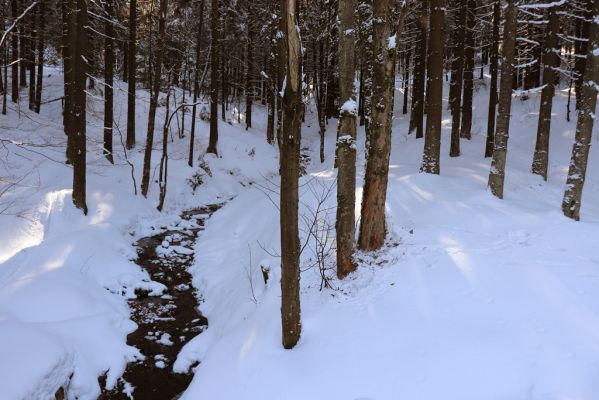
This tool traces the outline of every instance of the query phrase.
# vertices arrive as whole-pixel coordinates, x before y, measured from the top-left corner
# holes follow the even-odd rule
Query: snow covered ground
[[[250,191],[238,197],[212,218],[197,248],[196,284],[206,298],[203,308],[211,324],[208,330],[185,348],[176,366],[184,370],[194,358],[202,361],[184,398],[253,399],[473,399],[599,399],[599,196],[599,153],[593,147],[583,202],[582,222],[574,222],[562,216],[560,208],[575,126],[565,122],[565,93],[560,93],[555,101],[548,183],[529,172],[534,147],[539,99],[535,97],[525,101],[514,99],[508,160],[505,201],[494,198],[486,188],[490,159],[483,159],[486,128],[487,91],[476,94],[473,141],[462,140],[462,157],[449,158],[450,116],[445,112],[440,177],[419,173],[423,142],[407,135],[408,116],[395,115],[387,209],[391,245],[376,255],[362,256],[360,268],[344,282],[333,281],[337,289],[320,289],[320,277],[315,267],[302,273],[302,338],[294,350],[283,350],[280,343],[278,264],[278,213],[264,194]],[[331,167],[335,125],[328,130],[326,163],[313,162],[303,190],[304,215],[316,206],[315,197],[308,188],[310,179],[332,184],[335,174]],[[310,113],[304,135],[317,159],[316,120]],[[264,286],[259,266],[264,258],[274,267],[275,276]],[[303,251],[304,265],[309,265],[310,248]],[[361,147],[358,167],[365,165]],[[253,270],[252,285],[246,274]],[[232,225],[234,234],[222,227]]]
[[[488,93],[483,88],[475,97],[473,140],[462,140],[462,157],[448,158],[450,118],[445,112],[440,177],[419,173],[423,142],[406,134],[408,118],[396,110],[387,207],[390,244],[377,254],[360,254],[360,268],[343,282],[332,279],[332,288],[321,289],[320,272],[313,264],[314,240],[302,252],[302,337],[296,349],[283,351],[280,340],[279,236],[277,154],[265,141],[263,109],[258,108],[252,129],[220,122],[219,157],[204,157],[213,176],[186,165],[188,138],[174,138],[170,146],[169,185],[164,214],[156,212],[157,186],[154,182],[147,200],[133,194],[132,176],[117,135],[115,139],[116,166],[109,165],[101,155],[102,97],[89,98],[88,217],[73,208],[70,197],[71,169],[62,162],[65,143],[59,102],[44,105],[40,116],[25,110],[0,118],[2,178],[20,182],[0,198],[0,203],[11,206],[0,218],[0,382],[3,399],[47,399],[73,373],[69,390],[71,398],[94,399],[100,391],[96,378],[107,371],[107,385],[114,384],[128,362],[142,355],[126,343],[126,334],[134,329],[125,300],[139,288],[164,291],[131,261],[135,256],[132,243],[153,230],[177,222],[181,209],[232,199],[210,219],[195,250],[194,283],[203,297],[202,308],[210,327],[184,348],[174,367],[180,372],[201,361],[184,399],[458,399],[462,400],[527,399],[599,399],[599,172],[599,152],[592,146],[580,223],[562,217],[560,207],[576,121],[565,122],[565,92],[555,97],[548,183],[530,173],[539,104],[537,96],[525,101],[514,98],[504,200],[495,199],[486,188],[490,159],[483,159]],[[335,178],[332,160],[336,122],[331,121],[327,134],[327,161],[319,163],[316,116],[308,110],[302,135],[312,159],[303,178],[301,212],[308,224],[322,194],[332,190],[320,216],[321,231],[334,222]],[[146,126],[147,92],[138,91],[138,146],[128,154],[139,184]],[[44,82],[47,99],[61,96],[61,78],[55,69]],[[126,121],[125,92],[118,91],[115,112],[124,135]],[[207,142],[207,125],[201,121],[196,153],[203,154]],[[198,170],[205,182],[193,192],[185,180]],[[359,177],[364,165],[363,134],[360,129]],[[270,279],[265,286],[260,266],[271,265]],[[160,107],[156,123],[158,140],[164,114]],[[153,166],[158,165],[160,140],[154,145]],[[363,182],[359,179],[357,212]],[[19,146],[20,141],[44,146]]]

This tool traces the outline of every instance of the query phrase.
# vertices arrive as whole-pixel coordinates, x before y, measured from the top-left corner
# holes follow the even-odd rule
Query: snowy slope
[[[462,140],[462,157],[449,158],[450,116],[444,112],[441,176],[419,174],[423,142],[407,135],[408,116],[395,115],[387,210],[390,233],[389,246],[376,255],[362,255],[360,268],[344,282],[332,281],[336,289],[319,290],[321,280],[315,268],[302,272],[302,337],[296,349],[283,351],[280,341],[280,301],[278,247],[278,211],[261,189],[241,194],[212,218],[198,246],[194,282],[204,295],[203,309],[210,322],[209,329],[184,348],[174,368],[185,371],[195,360],[202,360],[184,399],[400,399],[496,400],[503,399],[599,399],[599,251],[599,151],[592,147],[580,223],[563,217],[560,208],[576,122],[565,123],[565,92],[555,98],[548,183],[529,172],[534,147],[539,99],[514,99],[506,178],[505,201],[494,198],[486,188],[490,159],[483,159],[488,93],[483,88],[475,97],[473,140]],[[335,123],[328,129],[327,162],[312,161],[310,176],[303,178],[303,215],[317,204],[307,181],[333,184],[332,154]],[[317,156],[316,118],[308,112],[303,145],[311,144],[313,159]],[[271,278],[266,286],[261,280],[260,263],[272,264]],[[361,176],[365,159],[360,148],[358,165]],[[303,252],[303,266],[309,265],[310,248]],[[362,182],[359,178],[357,191],[359,203]],[[269,186],[277,199],[275,182]]]
[[[88,165],[87,186],[89,215],[85,217],[73,207],[71,197],[72,169],[64,163],[65,136],[63,132],[60,101],[43,105],[41,116],[28,111],[25,90],[20,110],[11,102],[7,116],[0,115],[0,137],[2,141],[1,190],[16,181],[0,199],[0,209],[7,209],[0,216],[0,394],[1,400],[54,398],[55,390],[70,380],[68,393],[71,398],[94,399],[101,393],[97,378],[105,373],[107,386],[113,386],[128,362],[142,356],[137,349],[126,346],[126,335],[137,328],[130,318],[126,300],[135,295],[135,289],[145,289],[159,295],[165,287],[149,280],[148,275],[131,261],[136,257],[133,242],[163,226],[178,222],[180,210],[220,201],[233,197],[252,181],[276,172],[277,161],[274,149],[265,143],[264,134],[247,134],[240,125],[222,123],[219,150],[224,158],[205,158],[213,177],[204,174],[204,184],[194,192],[186,182],[199,169],[187,167],[188,136],[179,140],[173,123],[173,141],[169,143],[169,184],[164,213],[157,212],[158,190],[155,182],[160,154],[164,107],[158,108],[152,169],[154,175],[148,199],[134,195],[130,167],[126,161],[119,134],[126,125],[126,85],[118,81],[115,96],[116,131],[114,140],[115,166],[110,165],[101,154],[103,95],[98,91],[88,98]],[[137,94],[137,147],[127,154],[139,186],[147,122],[148,93],[140,89]],[[57,69],[48,68],[44,84],[44,101],[62,96],[62,77]],[[203,155],[207,142],[207,124],[198,120],[196,154]]]

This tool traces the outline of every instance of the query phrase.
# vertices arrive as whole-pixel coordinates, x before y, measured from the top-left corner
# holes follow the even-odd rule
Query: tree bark
[[[583,187],[584,185],[593,126],[594,122],[597,99],[597,87],[599,80],[599,0],[593,0],[592,15],[592,22],[590,28],[589,40],[587,49],[585,70],[580,101],[576,132],[568,174],[562,208],[564,215],[575,220],[579,220]]]
[[[68,0],[68,32],[70,44],[72,69],[70,86],[72,87],[70,93],[73,97],[72,105],[69,110],[70,114],[69,119],[71,126],[67,133],[72,137],[68,144],[72,146],[72,150],[67,152],[72,156],[73,170],[73,187],[72,198],[75,206],[87,214],[86,195],[86,80],[87,67],[83,54],[87,47],[87,0]]]
[[[426,68],[427,44],[427,36],[428,32],[427,21],[427,5],[429,0],[419,2],[420,13],[417,24],[418,28],[417,37],[421,38],[416,45],[416,49],[414,55],[414,76],[412,92],[412,100],[409,133],[416,131],[416,138],[423,138],[424,128],[423,124],[425,92]]]
[[[488,112],[487,131],[485,153],[485,157],[491,157],[493,153],[494,144],[495,119],[497,104],[498,59],[499,55],[499,31],[501,15],[500,4],[500,0],[494,0],[493,9],[493,27],[490,62],[490,71],[491,79],[490,83],[489,100]]]
[[[396,45],[398,41],[397,34],[391,37],[392,15],[390,11],[393,4],[391,0],[373,0],[373,66],[371,123],[367,151],[368,151],[361,211],[361,219],[358,246],[361,250],[370,251],[379,249],[384,243],[386,235],[385,210],[391,140],[391,125],[393,106],[393,99]]]
[[[549,21],[545,37],[546,41],[544,48],[543,62],[544,66],[543,73],[543,87],[541,95],[541,103],[540,107],[535,150],[532,165],[532,172],[542,176],[545,181],[547,180],[549,142],[551,123],[552,103],[555,90],[554,86],[556,78],[556,74],[555,69],[558,65],[558,57],[556,53],[561,50],[558,48],[559,18],[557,11],[558,7],[554,6],[549,9]]]
[[[465,37],[464,44],[465,49],[464,54],[465,59],[464,63],[463,80],[463,99],[462,103],[460,137],[470,140],[472,136],[471,132],[472,120],[473,94],[473,83],[475,43],[474,38],[475,20],[476,0],[468,0]]]
[[[146,197],[149,189],[151,162],[151,157],[155,124],[155,119],[156,111],[160,89],[162,65],[162,60],[164,55],[166,22],[166,17],[168,6],[168,0],[160,0],[159,15],[159,26],[158,39],[155,60],[155,65],[153,85],[150,101],[147,132],[146,145],[144,153],[143,174],[142,173],[141,191],[143,196]]]
[[[457,30],[455,37],[452,65],[452,70],[449,97],[452,119],[451,139],[450,150],[450,156],[455,157],[460,155],[460,133],[461,107],[462,88],[464,60],[464,45],[466,26],[466,22],[468,11],[468,1],[459,1],[460,5]]]
[[[284,348],[291,349],[298,343],[301,333],[300,292],[300,251],[298,217],[298,204],[299,200],[298,189],[301,133],[301,44],[295,10],[295,0],[281,0],[282,23],[285,36],[285,47],[286,81],[283,99],[283,130],[281,152],[280,220],[281,238],[281,285],[282,303],[281,307],[282,323],[282,342]]]
[[[37,70],[37,74],[35,96],[35,101],[34,108],[35,112],[39,114],[41,109],[41,99],[43,87],[43,70],[44,58],[45,14],[45,2],[46,1],[42,0],[39,5],[38,12],[38,31]]]
[[[218,81],[219,47],[220,43],[218,34],[219,28],[219,0],[212,0],[211,3],[211,80],[210,103],[210,127],[209,144],[207,149],[207,153],[211,153],[217,155],[218,129]]]
[[[190,138],[190,142],[188,164],[191,168],[193,166],[194,148],[196,121],[196,111],[197,105],[196,105],[200,88],[199,88],[201,44],[204,14],[204,0],[201,0],[199,7],[199,17],[198,30],[196,40],[196,54],[194,78],[194,86],[191,127]]]
[[[512,90],[514,70],[514,60],[517,20],[517,10],[518,0],[507,0],[507,6],[505,14],[504,35],[502,50],[501,76],[497,122],[497,127],[494,140],[494,150],[488,182],[492,194],[501,199],[503,198],[506,159],[509,134],[510,115],[512,98]]]
[[[338,175],[337,180],[336,242],[337,246],[337,276],[341,279],[357,268],[353,260],[353,256],[355,236],[355,196],[356,174],[356,126],[357,106],[354,86],[355,66],[354,43],[355,30],[353,17],[355,6],[355,0],[339,0],[338,7],[339,33],[339,69],[340,102],[341,106],[337,146]]]
[[[30,28],[30,34],[27,58],[27,66],[29,69],[29,92],[28,105],[30,110],[35,111],[36,86],[35,79],[36,79],[35,62],[35,46],[37,37],[36,16],[38,13],[37,8],[30,13],[27,19],[29,20],[28,24]]]
[[[16,29],[12,31],[11,36],[12,57],[11,61],[12,63],[11,72],[12,88],[11,101],[15,103],[18,102],[19,96],[19,68],[18,61],[19,57],[18,38],[17,31]],[[11,0],[11,15],[14,21],[18,16],[18,9],[17,0]]]
[[[442,108],[443,72],[443,47],[444,25],[444,14],[445,0],[430,0],[430,43],[428,57],[428,85],[429,91],[427,94],[427,117],[424,150],[423,159],[421,169],[422,172],[440,174],[440,143]]]
[[[114,16],[113,3],[114,0],[105,0],[105,10],[107,17],[104,24],[104,31],[105,35],[104,42],[105,46],[104,63],[104,78],[105,82],[104,89],[104,145],[103,152],[105,157],[110,163],[114,163],[113,154],[113,87],[114,65],[114,36],[115,34],[112,20]]]
[[[127,123],[126,146],[130,150],[135,146],[136,140],[135,130],[136,128],[136,115],[135,110],[136,106],[135,102],[136,98],[136,58],[137,16],[137,0],[130,0],[129,7],[129,31],[128,54],[128,94]]]

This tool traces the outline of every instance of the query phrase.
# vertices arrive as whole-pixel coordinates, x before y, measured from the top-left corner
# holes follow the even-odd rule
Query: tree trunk
[[[398,41],[397,34],[391,37],[392,15],[390,11],[393,4],[391,0],[373,0],[373,66],[371,124],[367,151],[368,151],[361,211],[361,219],[358,245],[361,250],[370,251],[379,249],[384,243],[386,235],[385,212],[385,206],[391,145],[391,125],[393,106],[394,70],[396,47]]]
[[[578,221],[580,217],[581,199],[584,185],[593,126],[594,122],[597,99],[597,86],[599,82],[599,25],[597,21],[599,17],[599,0],[593,0],[592,15],[592,22],[590,28],[589,40],[587,49],[585,70],[579,108],[575,139],[572,152],[565,192],[562,204],[563,215]]]
[[[301,333],[300,294],[300,251],[298,217],[298,190],[301,131],[301,44],[295,10],[295,0],[281,0],[282,23],[285,36],[285,49],[284,56],[286,68],[286,81],[283,99],[283,130],[281,150],[280,218],[281,240],[281,289],[282,343],[284,348],[291,349],[298,343]]]
[[[18,102],[19,94],[19,68],[18,61],[19,57],[18,48],[18,37],[16,29],[11,33],[12,57],[11,61],[12,63],[11,72],[12,88],[11,101],[15,103]],[[14,21],[18,16],[18,9],[17,0],[11,0],[11,15]]]
[[[549,143],[551,121],[552,105],[555,89],[554,87],[556,75],[554,68],[558,66],[558,57],[556,53],[558,49],[559,17],[557,13],[557,7],[554,6],[549,9],[549,22],[547,26],[546,39],[543,61],[544,66],[543,75],[543,82],[544,86],[542,90],[537,133],[536,143],[532,166],[532,172],[542,176],[544,180],[547,180]]]
[[[72,81],[68,84],[73,88],[69,91],[72,97],[72,105],[69,110],[71,114],[68,119],[71,126],[67,131],[71,139],[68,144],[73,147],[68,153],[72,156],[73,170],[73,187],[72,198],[75,206],[87,214],[86,195],[86,79],[87,67],[83,55],[87,48],[87,0],[68,0],[68,31],[72,71],[71,75]]]
[[[409,98],[409,89],[410,67],[410,61],[411,49],[407,49],[406,51],[404,64],[403,67],[404,72],[403,77],[403,90],[404,88],[403,101],[402,114],[407,114]]]
[[[464,63],[463,80],[463,94],[460,137],[470,140],[472,136],[471,132],[473,99],[473,83],[475,43],[474,39],[476,0],[468,0],[466,24],[467,25],[465,33],[464,48],[465,46],[464,55],[465,59]]]
[[[158,97],[160,90],[162,63],[164,53],[165,41],[166,17],[168,4],[168,0],[160,0],[159,17],[159,25],[158,40],[155,58],[155,65],[153,85],[150,101],[147,132],[146,145],[144,153],[143,174],[142,173],[141,191],[143,196],[147,197],[150,181],[151,157],[155,124],[155,119]]]
[[[38,14],[38,32],[37,77],[36,81],[35,100],[34,108],[35,112],[39,114],[41,109],[41,99],[43,87],[43,73],[44,55],[45,15],[45,1],[41,1],[39,5]]]
[[[444,16],[445,0],[430,0],[430,42],[428,58],[428,85],[429,90],[427,93],[427,117],[424,150],[423,159],[421,169],[422,172],[440,174],[440,143],[442,108],[443,72],[443,47],[444,25]]]
[[[127,119],[127,124],[126,147],[131,150],[135,145],[136,141],[135,128],[136,130],[136,115],[135,111],[136,105],[135,103],[136,97],[135,93],[136,89],[136,60],[137,12],[137,0],[130,0],[129,9],[129,32],[128,55],[128,96]]]
[[[36,8],[29,13],[31,14],[27,16],[29,21],[28,24],[30,28],[30,37],[28,41],[29,42],[28,51],[27,57],[28,57],[27,65],[29,69],[29,97],[28,102],[29,110],[35,111],[36,86],[35,79],[36,79],[35,62],[35,47],[37,36],[36,18],[35,17],[38,12]]]
[[[503,195],[505,172],[505,166],[509,133],[510,114],[511,108],[514,65],[515,41],[517,25],[517,12],[518,0],[507,0],[507,6],[505,14],[504,36],[502,48],[501,78],[497,121],[496,125],[497,127],[494,140],[494,148],[492,162],[488,181],[492,194],[501,199]]]
[[[190,138],[190,142],[188,164],[191,168],[193,166],[194,148],[196,121],[196,111],[197,105],[196,105],[200,88],[199,87],[200,62],[201,44],[203,26],[204,6],[204,0],[201,0],[199,7],[199,16],[198,31],[196,41],[196,54],[194,78],[194,86],[191,127]]]
[[[219,48],[220,44],[218,32],[219,28],[219,0],[212,0],[211,3],[211,80],[210,103],[210,127],[209,144],[207,149],[207,153],[211,153],[217,155],[218,129],[218,76],[219,54]]]
[[[493,153],[494,144],[495,119],[497,104],[497,92],[498,70],[499,42],[499,31],[501,15],[500,0],[494,0],[493,11],[493,27],[490,62],[490,71],[491,79],[490,84],[487,130],[485,153],[485,157],[491,157]]]
[[[170,120],[169,110],[171,89],[170,84],[171,79],[169,79],[169,85],[166,98],[165,120],[163,125],[162,148],[162,153],[159,170],[159,202],[157,206],[157,211],[162,211],[166,195],[168,174],[168,135]]]
[[[417,24],[418,28],[417,35],[420,39],[416,46],[416,50],[414,54],[414,76],[412,92],[412,100],[409,133],[416,131],[416,138],[422,138],[424,130],[423,126],[424,108],[424,102],[426,71],[427,41],[427,34],[428,30],[426,17],[427,13],[426,5],[428,0],[420,2],[420,13]]]
[[[450,154],[452,158],[460,155],[460,134],[461,104],[464,60],[464,44],[468,9],[468,1],[459,1],[460,5],[457,30],[455,35],[455,39],[452,63],[452,70],[449,97],[452,119]]]
[[[355,7],[355,0],[339,0],[338,7],[339,31],[339,69],[340,102],[341,106],[337,146],[337,159],[338,165],[337,192],[336,231],[337,276],[341,279],[357,268],[353,260],[353,256],[355,236],[355,196],[356,174],[356,125],[357,107],[354,86],[355,67],[354,44],[355,29],[353,16]]]
[[[246,65],[246,104],[246,130],[252,127],[252,115],[253,87],[253,43],[254,39],[253,26],[253,19],[251,15],[252,6],[251,3],[249,4],[250,10],[248,25],[247,50]]]
[[[104,92],[104,146],[103,153],[109,162],[114,163],[113,154],[113,87],[114,65],[114,31],[112,19],[114,15],[113,6],[113,0],[105,0],[105,9],[107,17],[104,28],[105,37],[104,41],[105,47],[104,62],[105,60],[104,77],[105,81]]]

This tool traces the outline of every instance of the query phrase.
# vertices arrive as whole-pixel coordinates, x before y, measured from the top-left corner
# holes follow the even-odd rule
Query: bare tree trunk
[[[171,88],[170,77],[169,78],[169,85],[167,91],[166,101],[165,120],[163,126],[162,149],[162,156],[160,161],[159,174],[159,202],[157,208],[158,211],[162,211],[166,195],[168,174],[168,136],[170,120],[170,112],[169,112]]]
[[[113,0],[105,0],[105,9],[107,17],[104,28],[105,37],[104,41],[105,47],[104,62],[105,60],[104,77],[105,82],[104,91],[104,146],[103,153],[109,162],[114,163],[113,154],[113,87],[114,65],[114,36],[115,34],[112,20],[114,15],[113,6]]]
[[[507,0],[507,7],[505,12],[504,37],[502,48],[501,76],[496,133],[494,139],[494,148],[492,162],[488,182],[491,192],[497,197],[502,199],[503,195],[505,172],[505,166],[509,133],[510,116],[512,96],[512,89],[514,70],[514,65],[515,41],[517,25],[517,12],[518,0]]]
[[[5,89],[3,93],[3,97],[2,114],[5,115],[7,114],[7,105],[8,83],[8,75],[9,53],[8,46],[6,46],[4,50],[4,67],[3,69],[4,73]]]
[[[280,217],[281,241],[281,289],[282,303],[281,307],[282,323],[282,342],[284,348],[291,349],[296,345],[301,335],[300,288],[300,251],[298,217],[298,206],[299,198],[298,191],[300,146],[301,140],[301,44],[295,10],[295,0],[281,0],[282,23],[285,36],[285,47],[286,81],[283,99],[283,129],[285,133],[282,137],[281,154]]]
[[[43,87],[43,71],[44,57],[45,15],[45,1],[42,0],[39,5],[38,14],[38,35],[37,74],[35,96],[35,101],[34,108],[35,112],[39,114],[41,109],[41,99]]]
[[[495,119],[497,104],[497,91],[498,71],[499,39],[499,31],[501,14],[500,5],[500,0],[494,0],[493,11],[493,28],[491,49],[490,68],[491,80],[490,84],[489,99],[487,131],[485,153],[485,157],[491,157],[493,153],[494,144]]]
[[[198,31],[196,41],[196,54],[194,78],[194,86],[191,129],[190,136],[190,142],[188,164],[191,168],[193,166],[194,148],[196,121],[196,111],[197,105],[196,105],[200,88],[199,87],[200,62],[201,44],[203,26],[204,6],[204,0],[201,0],[199,7],[199,16]]]
[[[460,137],[470,140],[472,136],[471,132],[472,118],[473,97],[474,49],[475,43],[474,38],[476,1],[472,0],[467,0],[468,8],[466,21],[465,42],[464,40],[465,49],[464,54],[465,58],[463,76],[463,99],[462,101]]]
[[[593,126],[594,122],[597,99],[597,88],[599,81],[599,25],[598,21],[599,15],[599,0],[593,0],[592,19],[586,57],[586,62],[581,95],[579,97],[580,101],[576,132],[568,174],[562,208],[564,215],[575,220],[579,220],[583,187],[584,185]]]
[[[546,41],[544,48],[545,53],[543,59],[544,68],[543,73],[543,82],[544,86],[542,90],[537,133],[536,143],[532,166],[532,172],[542,176],[544,180],[547,180],[549,142],[551,122],[552,104],[555,90],[554,86],[556,75],[554,68],[558,66],[558,57],[556,53],[558,50],[559,18],[556,6],[549,8],[549,21],[545,37]]]
[[[254,40],[253,23],[252,13],[253,7],[250,1],[248,5],[249,8],[247,41],[246,74],[246,130],[252,127],[252,105],[254,92],[253,81],[253,44]]]
[[[168,0],[160,0],[159,17],[159,27],[157,48],[155,58],[155,65],[153,85],[150,101],[146,145],[144,153],[144,158],[142,179],[141,186],[142,195],[146,198],[149,189],[151,162],[151,157],[155,124],[155,119],[158,97],[160,90],[162,63],[164,52],[167,6],[168,8]]]
[[[28,103],[29,109],[33,111],[35,110],[36,87],[35,78],[36,80],[35,63],[35,47],[37,36],[36,18],[35,17],[38,12],[36,8],[30,15],[28,19],[29,20],[28,24],[30,28],[30,34],[28,52],[27,56],[28,58],[27,65],[29,69],[29,99]]]
[[[219,0],[212,0],[211,3],[211,78],[210,105],[210,129],[209,144],[207,149],[207,153],[211,153],[217,155],[218,129],[218,78],[219,50],[220,44],[218,32],[219,30]]]
[[[129,32],[128,55],[128,96],[127,119],[127,126],[126,145],[128,149],[132,149],[135,145],[136,139],[135,132],[136,126],[135,116],[136,118],[135,107],[136,107],[135,103],[136,97],[135,93],[136,89],[136,58],[137,16],[137,0],[130,0],[129,9]]]
[[[407,49],[406,52],[404,64],[403,84],[404,94],[403,99],[403,103],[402,114],[407,114],[409,98],[409,91],[410,65],[410,61],[411,49]]]
[[[68,131],[71,138],[68,145],[72,146],[72,150],[68,152],[72,156],[73,170],[73,191],[72,196],[74,205],[87,215],[86,194],[86,79],[87,66],[84,59],[83,54],[87,47],[87,0],[68,0],[68,30],[71,54],[72,78],[70,95],[73,95],[72,104],[69,110],[71,114],[68,120],[72,125]]]
[[[355,7],[355,0],[340,0],[338,4],[339,34],[339,72],[340,100],[341,105],[337,149],[338,172],[337,183],[336,241],[337,245],[337,277],[342,278],[357,268],[353,260],[355,236],[355,196],[356,174],[356,127],[357,107],[354,86],[355,67],[354,44],[355,29],[353,16]]]
[[[444,16],[445,0],[430,0],[430,42],[428,60],[428,86],[429,90],[427,93],[427,117],[424,150],[423,159],[421,169],[422,172],[440,174],[440,141],[442,109],[443,71],[443,47],[444,25]]]
[[[464,45],[466,26],[466,22],[468,11],[468,1],[460,1],[460,5],[457,32],[455,36],[455,40],[452,63],[452,69],[449,98],[452,116],[451,140],[450,149],[450,157],[456,157],[460,155],[460,131],[461,109],[462,88],[464,60]]]
[[[18,46],[18,38],[17,31],[13,30],[11,34],[12,57],[11,61],[12,63],[11,72],[12,88],[11,101],[15,103],[18,102],[19,94],[19,68],[18,61],[19,57]],[[11,15],[14,21],[18,16],[18,9],[17,0],[11,0]]]
[[[427,42],[427,34],[428,30],[427,23],[427,5],[429,0],[419,2],[419,9],[420,13],[417,24],[418,28],[417,35],[420,39],[416,46],[416,50],[414,56],[414,78],[412,92],[412,106],[410,120],[409,133],[416,131],[416,138],[422,138],[424,130],[423,123],[424,110],[425,90],[426,68]]]
[[[372,44],[374,57],[373,68],[371,121],[368,146],[368,153],[361,210],[361,219],[358,245],[361,250],[370,251],[379,249],[384,243],[386,235],[385,212],[385,206],[391,145],[391,123],[393,107],[394,71],[397,35],[391,36],[392,16],[390,12],[393,4],[391,0],[373,0],[373,40]]]

